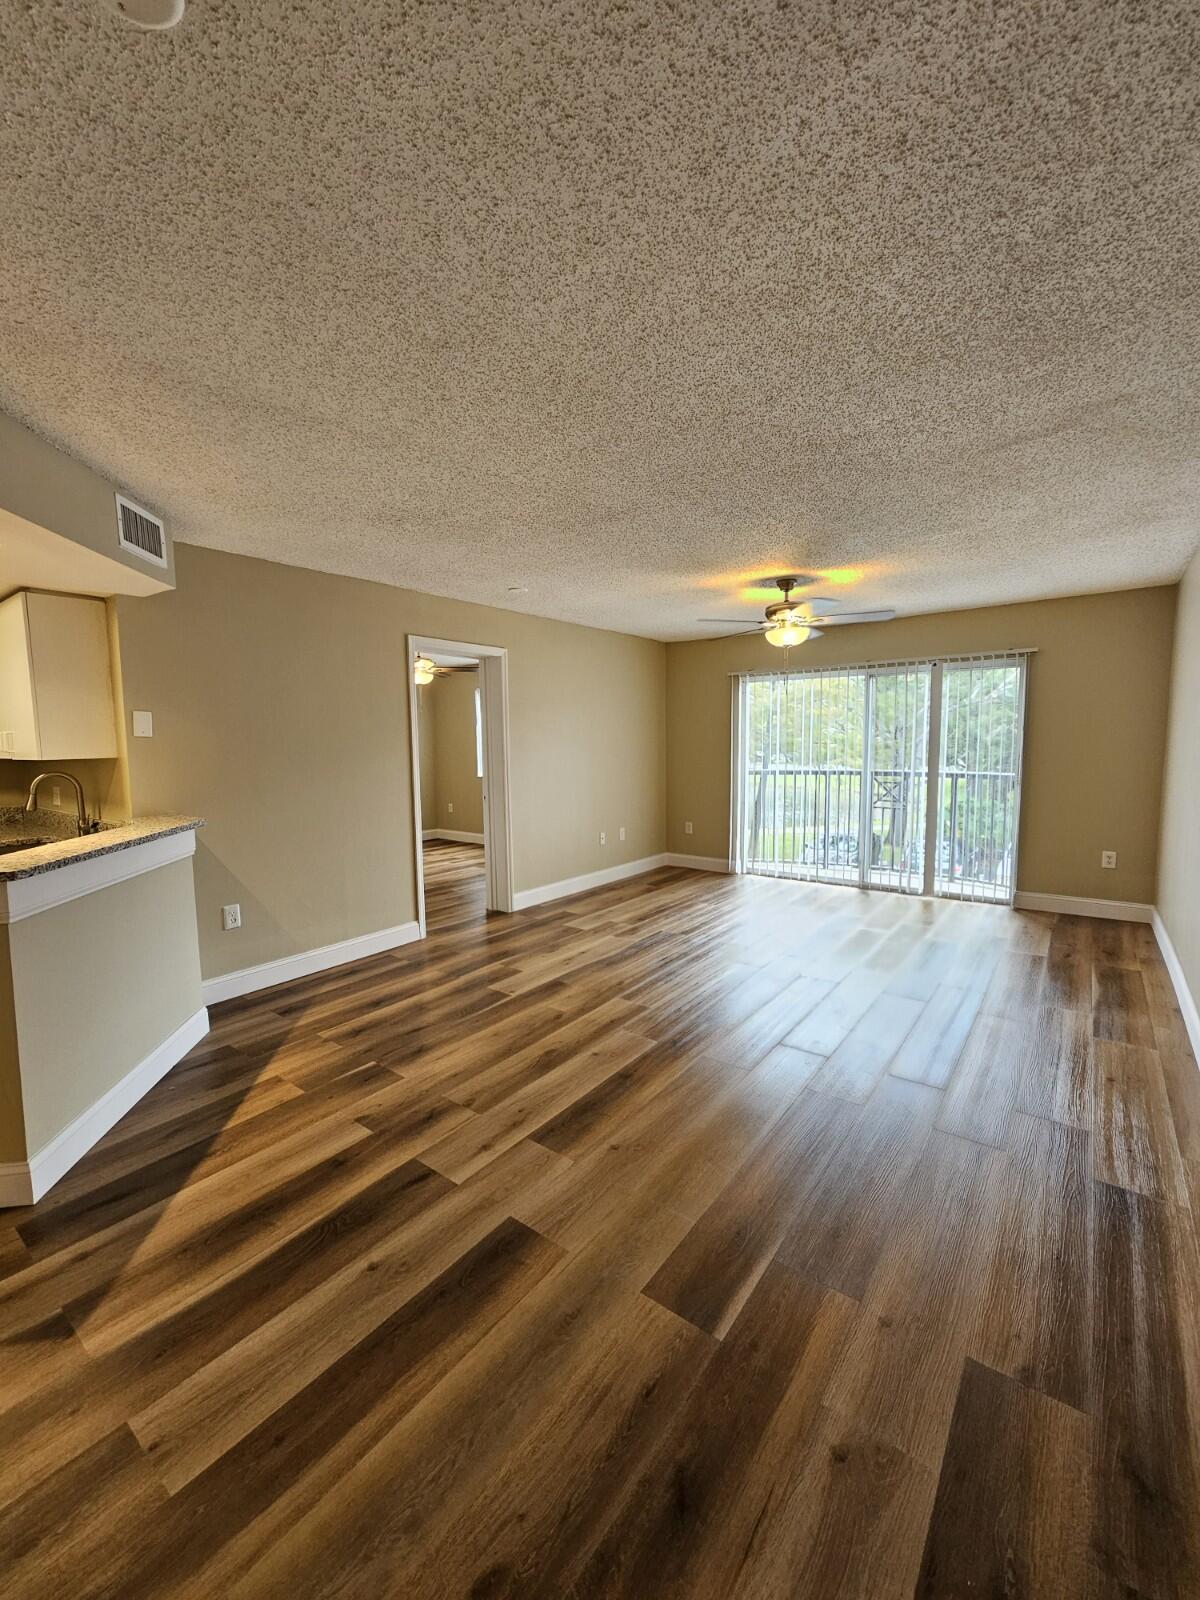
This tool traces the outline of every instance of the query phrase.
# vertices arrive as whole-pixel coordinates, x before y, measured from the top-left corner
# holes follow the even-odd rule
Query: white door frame
[[[486,904],[488,911],[513,912],[513,871],[511,825],[507,649],[500,647],[409,634],[407,638],[406,658],[409,704],[413,826],[418,918],[421,939],[426,936],[421,801],[418,694],[413,667],[417,656],[443,653],[479,659],[483,746],[483,808],[486,874]]]

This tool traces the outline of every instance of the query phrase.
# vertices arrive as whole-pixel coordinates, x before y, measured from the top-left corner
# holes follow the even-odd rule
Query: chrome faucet
[[[77,829],[79,836],[95,833],[99,830],[100,818],[90,818],[87,814],[82,786],[74,776],[66,772],[48,771],[36,776],[31,784],[24,809],[28,814],[35,809],[37,791],[43,782],[51,778],[64,779],[72,785],[75,791],[77,806]]]

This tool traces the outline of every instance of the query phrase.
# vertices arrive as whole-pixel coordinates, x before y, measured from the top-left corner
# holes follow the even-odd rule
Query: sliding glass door
[[[928,741],[931,673],[927,665],[872,670],[866,677],[870,814],[864,818],[863,837],[870,841],[863,882],[868,886],[920,893],[923,886],[924,840],[927,807]]]
[[[736,871],[993,900],[1011,900],[1019,797],[1025,659],[1011,657],[950,663],[920,662],[794,673],[747,675],[735,680],[732,861]],[[931,793],[929,770],[938,773]]]
[[[1019,806],[1026,661],[1021,657],[972,660],[943,666],[935,893],[960,898],[1010,902],[1015,885],[1015,860]]]

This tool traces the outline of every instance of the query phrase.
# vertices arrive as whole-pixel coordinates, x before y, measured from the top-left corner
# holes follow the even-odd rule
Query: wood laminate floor
[[[712,1597],[1017,1597],[1177,1600],[1200,1595],[1200,1281],[1195,1220],[1200,1193],[1200,1083],[1166,973],[1148,928],[668,869],[509,918],[483,917],[479,851],[430,847],[428,941],[215,1008],[212,1033],[42,1203],[0,1221],[0,1546],[6,1596],[163,1597]]]

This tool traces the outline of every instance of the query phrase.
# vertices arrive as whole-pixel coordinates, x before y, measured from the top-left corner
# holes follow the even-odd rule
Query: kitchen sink
[[[0,840],[0,855],[6,855],[50,844],[54,841],[47,837],[28,837],[16,839]]]

